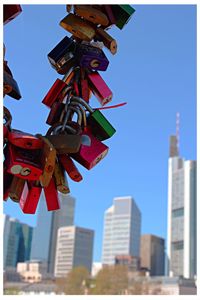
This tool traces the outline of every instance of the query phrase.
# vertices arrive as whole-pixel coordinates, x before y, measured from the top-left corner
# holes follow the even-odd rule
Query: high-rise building
[[[103,265],[115,264],[115,257],[118,255],[129,255],[139,257],[140,251],[140,243],[141,221],[141,213],[135,202],[131,196],[126,197],[117,197],[113,199],[113,205],[105,211],[104,218],[104,223],[103,246],[102,261]]]
[[[149,270],[151,276],[156,276],[164,275],[165,251],[164,244],[164,239],[150,234],[143,234],[141,237],[140,252],[141,264],[141,268],[143,268]]]
[[[196,161],[186,160],[179,156],[179,152],[178,145],[176,145],[176,149],[175,153],[171,150],[172,146],[174,149],[174,144],[170,143],[170,155],[168,163],[168,239],[167,246],[168,268],[169,275],[179,276],[183,276],[186,278],[193,278],[196,274],[196,266],[197,262],[196,253],[196,224],[197,220],[196,211]],[[178,138],[174,136],[173,139],[177,144]],[[170,141],[172,141],[171,137]]]
[[[55,261],[56,249],[57,239],[58,229],[65,226],[70,226],[74,224],[74,214],[75,198],[71,197],[72,196],[62,194],[60,193],[59,195],[61,203],[61,207],[60,209],[53,212],[52,215],[51,231],[50,240],[50,244],[48,258],[48,272],[52,274],[54,274]]]
[[[33,236],[31,252],[31,260],[37,259],[46,262],[48,262],[48,258],[50,243],[51,230],[52,216],[52,212],[48,211],[47,209],[45,197],[43,191],[41,194],[38,207],[37,223],[36,227],[33,230]]]
[[[15,219],[8,216],[5,217],[4,226],[4,242],[3,246],[4,252],[3,254],[4,258],[4,269],[11,267],[15,268],[18,262],[23,262],[28,259],[30,259],[30,253],[32,238],[32,233],[33,229],[30,225],[24,224]]]
[[[74,216],[75,198],[71,197],[70,195],[66,195],[59,193],[59,196],[61,208],[58,210],[52,212],[47,210],[45,198],[43,193],[42,193],[39,204],[39,208],[37,220],[37,225],[34,229],[32,246],[31,253],[31,259],[34,260],[34,259],[44,261],[42,262],[47,262],[47,266],[48,272],[52,274],[54,273],[55,255],[55,250],[57,238],[57,231],[59,227],[73,225],[74,221]]]
[[[68,226],[66,227],[62,227],[58,229],[57,245],[56,249],[55,270],[55,277],[65,277],[68,273],[72,269],[79,266],[83,266],[87,268],[89,272],[91,272],[93,253],[94,231],[92,230],[75,226]]]

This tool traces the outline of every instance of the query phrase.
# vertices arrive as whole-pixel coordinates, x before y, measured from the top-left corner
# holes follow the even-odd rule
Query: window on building
[[[176,241],[178,242],[173,242],[172,245],[172,250],[182,250],[184,245],[183,241]]]
[[[184,208],[178,208],[180,209],[176,209],[172,210],[172,217],[174,218],[179,217],[184,215]]]

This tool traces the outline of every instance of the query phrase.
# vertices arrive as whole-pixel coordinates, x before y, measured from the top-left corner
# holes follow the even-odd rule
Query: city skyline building
[[[52,216],[51,231],[50,240],[50,244],[48,256],[48,272],[52,274],[54,274],[55,261],[56,251],[57,237],[58,233],[58,229],[62,227],[75,225],[74,224],[74,220],[75,202],[75,198],[67,194],[67,195],[59,193],[60,202],[61,207],[59,210],[53,211]]]
[[[190,160],[186,160],[179,155],[178,136],[170,136],[170,153],[168,163],[168,224],[167,257],[167,270],[168,274],[172,274],[174,276],[183,276],[186,278],[194,278],[196,274],[197,255],[196,250],[197,243],[196,238],[196,224],[197,220],[196,211],[196,161]]]
[[[115,265],[115,257],[118,255],[129,255],[138,257],[140,253],[140,243],[141,221],[141,213],[135,202],[131,196],[125,197],[115,197],[113,200],[113,205],[106,210],[104,214],[104,227],[103,238],[102,261],[102,265]]]
[[[142,234],[141,237],[140,255],[141,261],[140,259],[141,265],[141,269],[145,269],[149,271],[151,276],[159,276],[164,275],[165,267],[165,242],[163,238],[150,234]]]
[[[83,266],[87,268],[90,274],[91,273],[93,257],[94,232],[94,230],[84,228],[76,226],[68,226],[66,227],[62,227],[58,229],[58,233],[56,249],[55,268],[55,274],[54,272],[55,277],[65,277],[68,273],[70,271],[74,268],[79,266]]]
[[[55,211],[48,211],[46,205],[46,201],[43,193],[42,193],[39,204],[39,208],[36,227],[34,229],[33,236],[33,240],[31,252],[31,260],[39,260],[43,261],[47,263],[47,271],[52,274],[54,273],[55,256],[55,252],[57,236],[57,232],[58,228],[69,225],[73,225],[74,221],[75,198],[68,194],[66,195],[59,193],[60,204],[61,208]]]
[[[32,239],[33,228],[30,226],[26,224],[20,222],[16,219],[6,215],[4,219],[4,224],[3,241],[4,239],[3,248],[3,255],[4,261],[3,265],[4,269],[11,267],[15,268],[18,262],[23,262],[30,259],[30,255]]]
[[[33,236],[31,252],[31,260],[35,259],[45,261],[47,264],[48,260],[48,256],[50,244],[51,226],[52,217],[52,213],[47,210],[46,202],[43,190],[42,192],[39,201],[37,219],[37,223],[33,230]]]

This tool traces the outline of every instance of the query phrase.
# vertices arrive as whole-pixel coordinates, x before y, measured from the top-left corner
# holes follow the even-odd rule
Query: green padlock
[[[124,25],[128,23],[132,15],[135,11],[136,10],[129,5],[112,5],[112,9],[114,16],[116,20],[116,25],[119,29],[123,29]]]
[[[105,140],[113,136],[116,131],[115,129],[110,123],[99,110],[93,110],[88,103],[81,98],[79,97],[72,97],[71,100],[74,104],[75,102],[83,105],[89,113],[87,117],[87,123],[90,127],[93,135],[99,139],[101,141]]]

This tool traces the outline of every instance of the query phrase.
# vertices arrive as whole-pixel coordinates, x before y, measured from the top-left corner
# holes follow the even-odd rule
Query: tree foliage
[[[89,276],[89,272],[88,271],[85,267],[81,266],[77,267],[76,267],[69,272],[66,278],[58,278],[56,282],[57,287],[56,292],[59,293],[63,293],[67,295],[81,295],[85,293],[85,288],[84,284],[85,282]]]
[[[109,266],[105,267],[101,270],[99,272],[96,277],[96,281],[95,286],[94,288],[90,290],[90,294],[103,295],[119,295],[124,294],[128,287],[128,271],[126,266],[123,266],[120,265],[116,266]]]

